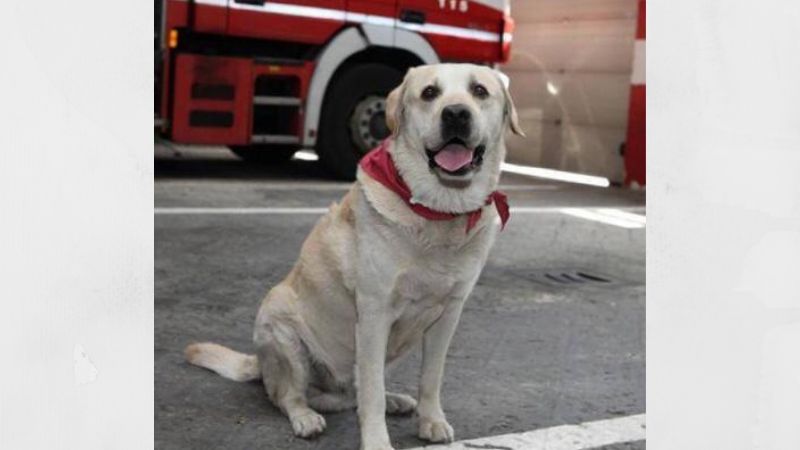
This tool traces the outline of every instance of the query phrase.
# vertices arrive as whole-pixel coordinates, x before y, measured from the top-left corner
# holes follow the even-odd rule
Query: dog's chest
[[[465,289],[481,270],[487,246],[489,241],[474,235],[471,240],[462,230],[461,224],[443,223],[401,240],[405,240],[406,248],[411,249],[401,260],[393,284],[392,306],[399,315],[413,316],[414,314],[425,315],[428,309],[438,308],[454,297],[463,297]]]
[[[387,351],[387,359],[391,361],[403,355],[418,343],[422,338],[426,329],[440,317],[447,306],[452,302],[462,301],[465,294],[465,289],[473,275],[480,268],[464,266],[464,261],[460,261],[461,265],[443,258],[435,262],[422,262],[401,270],[395,280],[391,306],[395,320],[391,329]]]
[[[400,270],[395,278],[394,285],[394,303],[422,303],[426,304],[433,299],[437,299],[448,295],[459,280],[464,275],[460,273],[464,268],[453,267],[447,264],[436,267],[432,264],[415,262]]]

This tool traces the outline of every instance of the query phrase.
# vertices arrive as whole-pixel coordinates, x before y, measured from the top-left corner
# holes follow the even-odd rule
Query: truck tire
[[[385,123],[385,99],[389,92],[402,82],[403,73],[395,68],[380,64],[363,64],[348,69],[334,80],[328,90],[323,107],[316,150],[323,165],[335,177],[348,180],[354,179],[358,162],[363,155],[390,134]]]
[[[269,145],[252,145],[248,146],[233,146],[229,147],[232,152],[240,158],[246,161],[250,162],[266,164],[275,164],[288,161],[296,152],[299,148],[295,146]]]

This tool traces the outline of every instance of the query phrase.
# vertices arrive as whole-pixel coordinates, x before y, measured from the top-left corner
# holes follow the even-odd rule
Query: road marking
[[[610,182],[607,178],[564,171],[552,169],[508,163],[503,162],[501,165],[501,171],[522,175],[557,180],[561,181],[602,187],[606,188],[610,186]]]
[[[549,190],[560,190],[562,187],[555,185],[547,185],[541,184],[543,185],[502,185],[498,186],[498,190],[505,191],[524,191]]]
[[[156,207],[153,212],[157,215],[253,215],[276,214],[324,214],[330,209],[326,207],[226,207]]]
[[[463,450],[486,449],[509,450],[583,450],[615,444],[644,440],[646,436],[646,425],[645,414],[640,414],[623,417],[582,423],[577,425],[565,425],[519,433],[508,434],[455,442],[448,445],[434,445],[414,448],[409,450]]]
[[[328,212],[329,207],[156,207],[153,212],[157,215],[257,215],[280,214],[324,214]],[[598,208],[590,207],[567,208],[561,207],[510,207],[511,213],[523,214],[530,213],[563,213],[567,210],[584,210],[589,211]],[[644,207],[630,207],[625,206],[612,208],[620,212],[629,211],[640,211]]]
[[[600,222],[625,228],[642,228],[646,226],[646,216],[632,213],[616,208],[563,208],[560,212],[584,219]]]
[[[313,183],[291,182],[258,182],[253,186],[261,190],[290,190],[294,191],[309,190],[332,191],[347,191],[352,187],[352,183]]]

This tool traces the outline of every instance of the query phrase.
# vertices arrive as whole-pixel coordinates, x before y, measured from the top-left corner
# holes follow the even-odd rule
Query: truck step
[[[269,135],[264,134],[260,135],[252,135],[251,139],[251,143],[256,144],[299,144],[300,140],[298,136],[294,135]]]
[[[296,97],[272,96],[255,96],[253,103],[256,105],[263,105],[286,106],[299,106],[301,103],[301,99]]]

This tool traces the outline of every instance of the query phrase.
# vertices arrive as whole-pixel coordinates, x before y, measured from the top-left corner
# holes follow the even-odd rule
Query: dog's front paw
[[[421,417],[419,424],[419,438],[433,442],[452,442],[454,439],[454,431],[452,427],[443,417],[439,419]]]
[[[296,436],[304,438],[309,438],[319,434],[325,429],[326,423],[323,416],[313,411],[309,412],[309,413],[291,418],[292,427]]]

